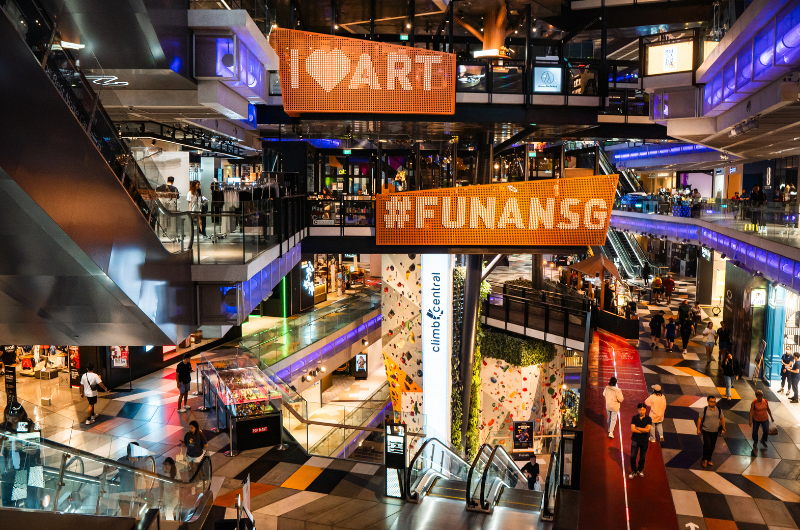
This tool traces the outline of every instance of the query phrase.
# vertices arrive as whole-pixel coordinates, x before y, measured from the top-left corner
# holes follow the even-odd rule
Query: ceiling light
[[[336,30],[340,29],[339,28],[339,27],[336,23],[334,26],[335,31]]]
[[[405,27],[410,29],[412,27],[411,23],[407,23],[406,25],[407,26]]]

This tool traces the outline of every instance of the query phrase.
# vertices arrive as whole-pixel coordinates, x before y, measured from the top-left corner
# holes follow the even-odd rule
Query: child
[[[677,328],[674,317],[670,317],[669,322],[665,327],[666,333],[667,351],[673,351],[674,347],[674,342],[676,338]]]

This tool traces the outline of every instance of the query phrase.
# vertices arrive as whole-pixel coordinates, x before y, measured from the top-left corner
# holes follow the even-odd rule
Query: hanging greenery
[[[575,427],[577,422],[579,397],[575,391],[571,389],[564,392],[561,410],[562,410],[562,425],[565,427]]]
[[[460,375],[460,365],[461,335],[463,320],[463,310],[465,271],[464,267],[455,267],[453,275],[453,343],[452,358],[451,431],[451,443],[456,447],[462,447],[461,431],[463,423],[463,415],[461,399],[461,394],[463,386]],[[477,341],[473,363],[473,370],[471,384],[470,410],[468,416],[468,430],[465,450],[468,458],[473,458],[480,445],[479,433],[481,385],[480,374],[481,358],[481,342],[483,334],[478,322],[477,327]],[[480,288],[480,299],[485,300],[491,292],[491,287],[487,281],[482,281]],[[481,306],[479,304],[478,315],[479,322]]]
[[[514,336],[501,332],[487,332],[483,334],[481,341],[482,353],[484,357],[502,360],[512,365],[523,367],[541,364],[552,361],[556,353],[556,348],[554,344],[537,339],[527,337],[523,338]]]

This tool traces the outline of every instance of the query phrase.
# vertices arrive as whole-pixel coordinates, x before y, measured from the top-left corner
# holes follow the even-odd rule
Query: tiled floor
[[[693,522],[701,529],[777,530],[800,529],[800,405],[789,404],[784,395],[777,394],[763,383],[742,379],[734,383],[735,394],[730,402],[724,399],[725,391],[723,379],[716,360],[707,365],[705,351],[698,338],[691,339],[687,356],[679,351],[650,350],[649,314],[664,309],[668,316],[677,314],[677,307],[683,298],[694,299],[694,286],[690,280],[678,282],[680,294],[668,305],[639,305],[641,331],[638,349],[648,387],[656,383],[661,384],[668,403],[664,424],[665,440],[661,447],[680,527]],[[706,402],[707,395],[716,395],[728,425],[725,433],[718,441],[713,458],[714,467],[701,467],[702,441],[696,433],[696,421]],[[766,447],[757,446],[757,457],[752,457],[751,429],[748,424],[749,409],[757,388],[763,390],[779,428],[778,436],[770,436]],[[704,319],[719,324],[720,317],[710,317],[704,312]],[[716,359],[719,353],[716,348],[712,356]]]

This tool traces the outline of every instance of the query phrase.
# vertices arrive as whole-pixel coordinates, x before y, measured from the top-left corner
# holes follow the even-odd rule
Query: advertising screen
[[[355,379],[366,379],[368,375],[368,359],[366,353],[360,353],[355,355]]]
[[[647,67],[646,76],[670,73],[683,72],[692,70],[693,60],[693,43],[690,41],[683,41],[666,44],[647,46]]]

